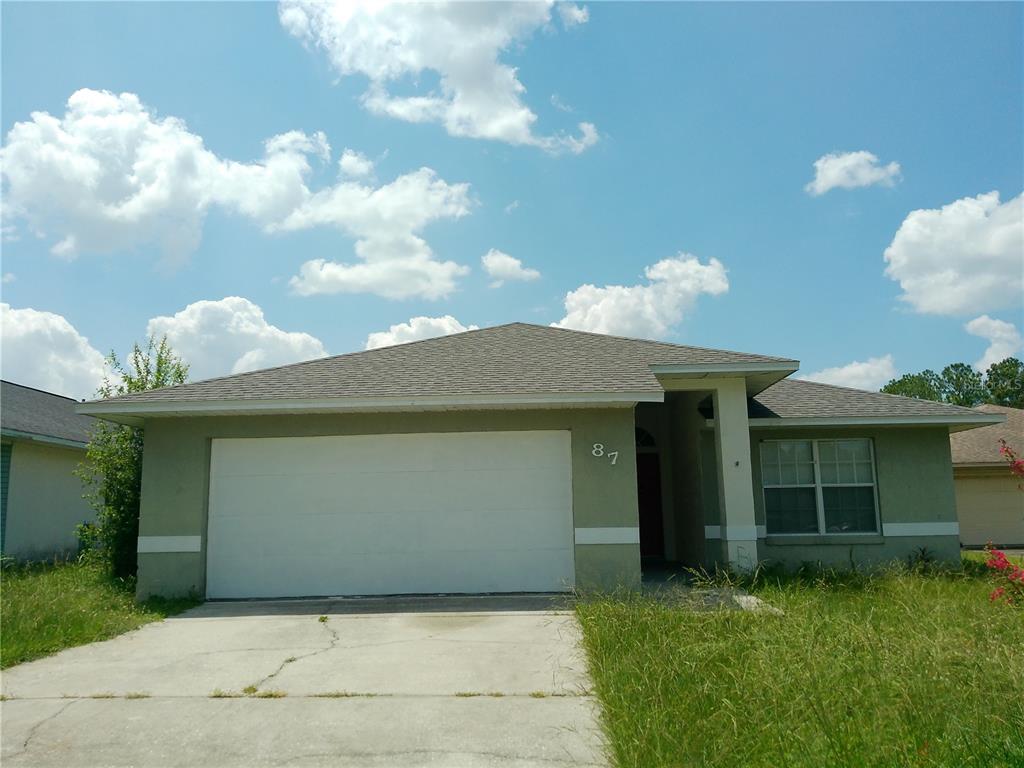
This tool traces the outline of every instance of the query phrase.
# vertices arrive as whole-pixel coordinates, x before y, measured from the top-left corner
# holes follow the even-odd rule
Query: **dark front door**
[[[637,475],[641,557],[646,558],[664,558],[664,545],[660,467],[659,456],[655,453],[637,453]]]

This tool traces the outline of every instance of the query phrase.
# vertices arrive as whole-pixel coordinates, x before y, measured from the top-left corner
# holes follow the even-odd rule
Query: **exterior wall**
[[[150,419],[146,424],[139,537],[199,537],[199,551],[139,552],[138,598],[155,595],[205,594],[205,567],[210,444],[213,438],[309,436],[505,430],[568,430],[572,432],[573,514],[578,537],[581,529],[604,528],[636,530],[638,526],[635,460],[634,413],[632,408],[479,411],[180,418]],[[575,544],[577,589],[638,588],[640,578],[639,546],[635,543]],[[607,451],[620,451],[615,466],[606,457],[592,456],[593,443],[602,443]]]
[[[937,560],[959,564],[959,537],[955,532],[957,519],[948,434],[946,428],[916,428],[751,430],[751,445],[756,521],[758,526],[765,526],[764,499],[761,482],[759,445],[761,441],[773,439],[819,439],[865,437],[872,439],[874,445],[877,495],[882,533],[875,535],[767,536],[758,540],[759,560],[794,566],[809,562],[835,567],[875,565],[909,558],[924,547]],[[886,534],[886,528],[904,535]],[[934,535],[935,530],[950,531]]]
[[[954,468],[954,478],[957,509],[960,525],[960,538],[963,546],[980,547],[991,541],[1001,547],[1024,547],[1024,496],[1019,479],[1011,475],[1004,464],[995,468]]]
[[[84,492],[81,482],[73,473],[84,456],[84,451],[38,442],[16,440],[12,442],[3,537],[3,554],[22,559],[44,559],[76,551],[79,543],[74,529],[80,523],[95,520],[95,513],[82,497]]]

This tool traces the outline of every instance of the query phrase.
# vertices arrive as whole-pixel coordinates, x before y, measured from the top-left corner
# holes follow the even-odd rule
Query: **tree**
[[[953,363],[945,367],[940,375],[942,401],[952,404],[967,407],[973,407],[986,400],[987,393],[980,373],[966,363]]]
[[[96,524],[80,527],[79,534],[84,546],[100,556],[114,575],[122,578],[135,576],[137,561],[137,546],[143,446],[143,429],[98,420],[93,430],[84,461],[79,467],[77,474],[86,486],[86,497],[98,514]],[[184,383],[187,377],[188,367],[172,350],[164,337],[158,344],[151,336],[143,349],[136,343],[125,365],[111,352],[106,361],[108,372],[97,392],[98,397],[107,398]]]
[[[991,365],[986,372],[986,383],[989,396],[987,402],[999,405],[1017,408],[1024,408],[1024,363],[1019,359],[1011,357]]]
[[[914,374],[906,374],[898,379],[893,379],[880,389],[884,393],[899,395],[926,400],[940,401],[942,397],[942,383],[938,374],[931,370],[927,370]]]

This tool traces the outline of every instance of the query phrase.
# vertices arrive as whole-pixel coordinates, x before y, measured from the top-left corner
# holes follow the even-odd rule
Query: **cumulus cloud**
[[[16,309],[5,303],[0,303],[0,333],[2,337],[2,377],[6,380],[81,400],[93,396],[104,378],[104,356],[61,315],[29,308]]]
[[[359,178],[372,175],[374,168],[374,162],[361,153],[347,148],[343,152],[339,162],[339,169],[342,174],[346,176]]]
[[[797,376],[798,379],[871,391],[876,391],[898,375],[892,355],[888,354],[881,357],[870,358],[865,361],[854,361],[846,365],[828,368],[804,375]]]
[[[904,293],[899,297],[919,313],[956,316],[996,310],[1019,305],[1024,294],[1024,195],[1000,204],[1000,194],[995,191],[975,197],[966,197],[937,209],[914,210],[906,217],[884,254],[887,276],[899,282]]]
[[[717,295],[727,292],[729,286],[725,267],[714,257],[705,265],[696,256],[681,253],[675,257],[665,259],[645,269],[646,284],[630,286],[613,285],[598,287],[588,283],[566,294],[564,304],[566,315],[553,326],[594,332],[656,338],[664,337],[680,322],[702,294]]]
[[[522,261],[496,249],[490,249],[481,259],[485,272],[494,279],[490,287],[501,287],[505,281],[532,281],[540,278],[541,274],[537,269],[523,267]]]
[[[820,196],[835,188],[850,189],[875,185],[892,186],[900,179],[901,171],[899,163],[891,162],[886,165],[881,165],[878,157],[870,152],[862,150],[854,152],[837,152],[824,155],[814,162],[815,178],[805,186],[805,190],[813,196]]]
[[[1017,327],[1011,323],[992,318],[987,315],[982,315],[970,321],[964,326],[966,331],[970,334],[987,340],[989,344],[982,356],[974,365],[977,370],[985,372],[992,364],[1017,355],[1024,347],[1024,341]]]
[[[230,296],[218,301],[208,300],[194,302],[172,316],[160,316],[150,319],[146,333],[159,338],[166,336],[169,344],[190,366],[190,379],[196,380],[292,363],[325,356],[327,352],[320,340],[306,333],[285,331],[267,322],[260,307],[246,298]]]
[[[107,252],[156,247],[172,260],[182,260],[198,246],[205,214],[215,206],[251,220],[270,233],[324,226],[337,228],[356,239],[355,254],[368,263],[354,266],[362,271],[386,272],[385,262],[395,263],[389,279],[400,279],[411,271],[419,277],[413,286],[390,286],[384,295],[443,296],[452,289],[452,279],[466,270],[449,262],[438,261],[418,232],[432,220],[464,216],[470,209],[468,184],[449,184],[425,167],[379,186],[369,181],[374,163],[353,150],[345,150],[339,162],[341,181],[316,191],[307,186],[313,162],[329,162],[331,151],[325,134],[292,131],[267,139],[261,160],[245,163],[218,157],[177,117],[157,117],[133,94],[82,89],[71,96],[62,118],[37,111],[29,121],[15,123],[0,154],[5,185],[4,217],[23,219],[36,234],[56,236],[52,252],[69,259],[84,251]],[[378,292],[381,280],[362,280],[363,290]],[[317,293],[312,285],[298,293]],[[418,279],[425,275],[438,277],[439,281]]]
[[[365,346],[367,350],[462,332],[470,330],[475,330],[479,327],[475,325],[466,326],[450,315],[446,315],[439,317],[430,317],[420,316],[412,318],[407,322],[393,325],[386,331],[369,333]]]
[[[362,100],[365,107],[373,113],[415,123],[439,123],[453,136],[488,139],[539,147],[547,151],[580,153],[598,141],[598,134],[593,124],[579,123],[579,136],[562,134],[540,135],[533,128],[538,116],[522,101],[526,89],[518,79],[516,69],[500,61],[501,54],[551,23],[551,1],[522,3],[460,3],[322,2],[318,0],[284,0],[279,7],[279,21],[287,32],[310,47],[324,51],[335,70],[344,76],[363,74],[370,82]],[[587,21],[587,9],[566,3],[558,8],[564,26],[573,26]],[[398,95],[390,89],[396,84],[403,92],[416,87],[424,72],[438,76],[438,87],[411,95]]]
[[[565,27],[569,28],[583,24],[589,21],[589,9],[585,6],[579,6],[570,2],[558,2],[557,7],[562,22]]]

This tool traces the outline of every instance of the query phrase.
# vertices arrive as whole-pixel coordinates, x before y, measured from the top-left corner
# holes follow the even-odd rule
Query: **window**
[[[761,463],[767,534],[821,534],[874,533],[878,532],[878,523],[872,442],[868,439],[844,439],[840,440],[794,440],[762,441],[760,445]]]

